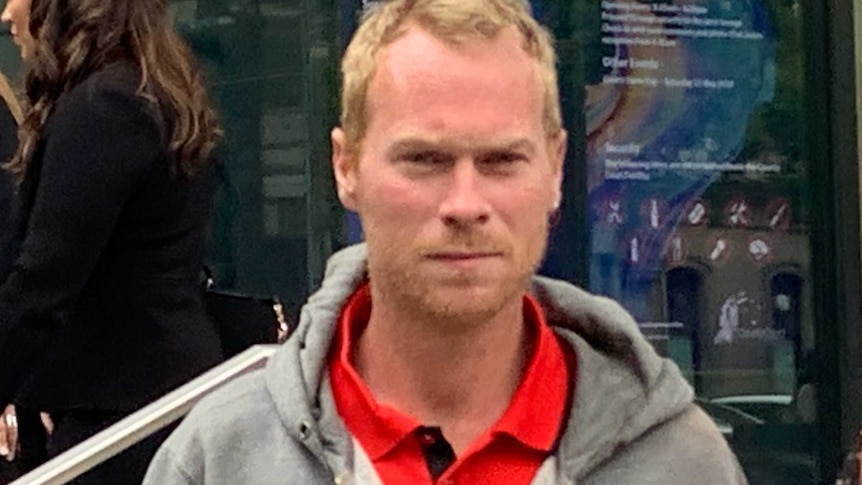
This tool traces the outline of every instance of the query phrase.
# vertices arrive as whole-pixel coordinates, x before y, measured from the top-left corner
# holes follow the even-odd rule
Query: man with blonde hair
[[[343,56],[342,125],[332,131],[333,165],[340,201],[360,215],[367,242],[332,256],[321,289],[309,299],[296,332],[261,371],[242,377],[197,405],[152,462],[145,484],[561,484],[745,484],[745,479],[720,432],[692,401],[694,395],[674,364],[658,357],[628,314],[613,302],[534,274],[545,252],[549,217],[559,206],[567,132],[562,128],[551,37],[530,15],[527,3],[519,0],[391,0],[371,10]]]

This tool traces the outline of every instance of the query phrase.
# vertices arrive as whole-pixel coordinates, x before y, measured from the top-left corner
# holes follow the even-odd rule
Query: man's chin
[[[502,308],[506,299],[503,295],[499,294],[499,289],[468,287],[451,287],[451,288],[431,290],[422,297],[421,309],[426,313],[432,316],[452,321],[459,320],[475,321],[491,318],[497,314]]]

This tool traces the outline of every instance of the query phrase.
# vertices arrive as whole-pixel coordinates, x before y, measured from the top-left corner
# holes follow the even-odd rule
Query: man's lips
[[[425,256],[429,259],[441,261],[451,261],[455,262],[460,261],[467,261],[491,258],[499,257],[503,255],[503,253],[498,251],[464,252],[460,251],[448,251],[446,252],[437,252],[431,253]]]

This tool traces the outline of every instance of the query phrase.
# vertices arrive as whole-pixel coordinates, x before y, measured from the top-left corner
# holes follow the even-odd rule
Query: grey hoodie
[[[693,403],[693,392],[673,363],[658,356],[627,312],[611,300],[592,295],[564,282],[535,277],[531,290],[544,307],[549,322],[573,347],[577,356],[577,385],[567,427],[556,454],[545,462],[531,483],[535,485],[676,484],[704,485],[743,484],[747,482],[726,442],[708,416]],[[377,485],[381,483],[368,458],[337,415],[327,370],[327,355],[341,309],[348,297],[366,278],[365,246],[359,244],[331,257],[322,286],[305,304],[297,331],[273,356],[264,368],[236,380],[199,403],[157,453],[145,478],[144,485],[199,484],[215,485],[266,484],[312,485],[333,484]]]

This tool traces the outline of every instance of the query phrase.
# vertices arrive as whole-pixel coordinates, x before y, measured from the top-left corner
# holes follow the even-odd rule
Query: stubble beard
[[[383,298],[390,307],[398,309],[398,313],[410,315],[418,320],[439,322],[447,327],[465,329],[493,318],[516,299],[520,300],[544,255],[547,235],[539,241],[534,242],[521,254],[515,253],[511,247],[506,248],[506,269],[497,281],[490,281],[470,271],[455,272],[442,279],[428,274],[422,264],[417,261],[423,250],[397,246],[387,241],[369,241],[369,275],[373,286],[378,290],[377,295]]]

